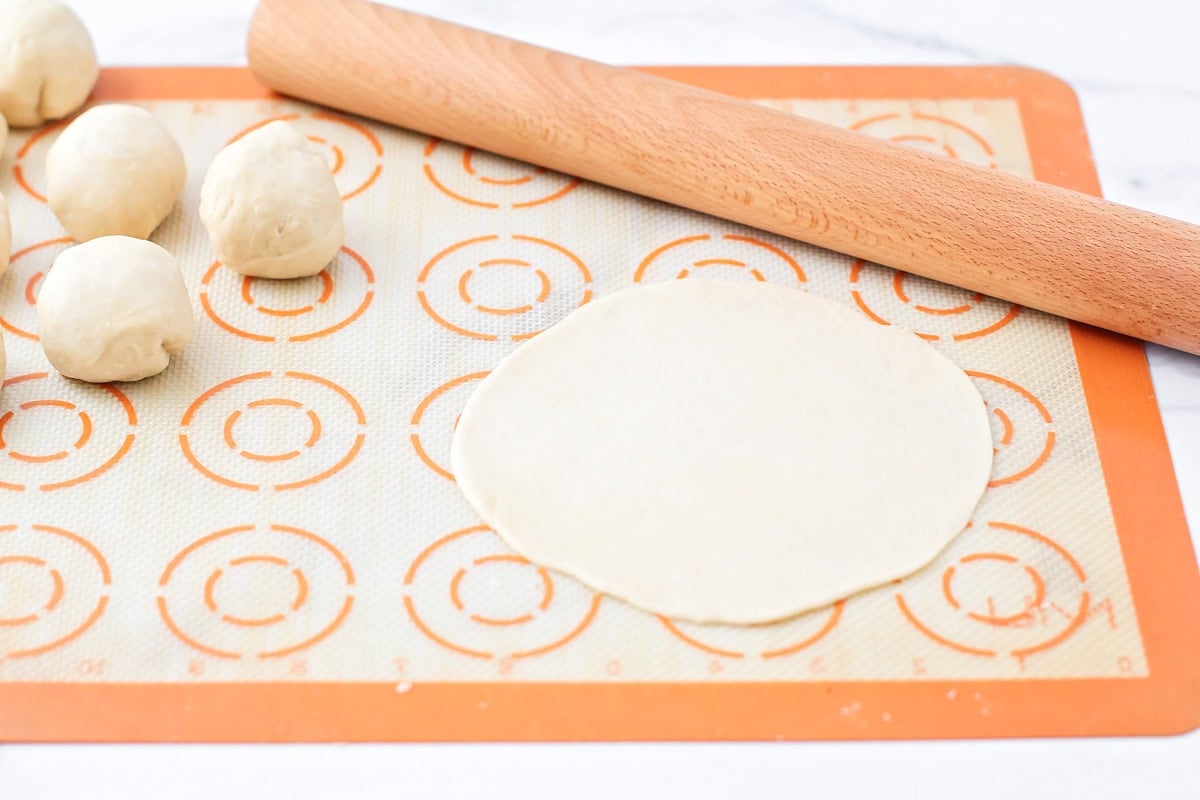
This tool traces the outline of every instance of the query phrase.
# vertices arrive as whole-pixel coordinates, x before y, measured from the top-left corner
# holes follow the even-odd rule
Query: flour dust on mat
[[[692,621],[749,624],[783,619],[914,572],[929,563],[965,527],[988,481],[994,452],[983,398],[963,371],[911,332],[875,324],[843,305],[793,289],[761,283],[688,280],[626,290],[589,303],[505,358],[468,400],[453,441],[452,464],[461,491],[484,519],[521,554],[649,611]]]

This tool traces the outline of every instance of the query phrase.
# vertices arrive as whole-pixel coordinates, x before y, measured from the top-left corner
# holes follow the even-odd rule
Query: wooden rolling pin
[[[1200,227],[1050,185],[999,173],[628,69],[613,67],[362,0],[261,0],[249,29],[249,66],[259,81],[280,92],[560,171],[1101,327],[1200,354]]]

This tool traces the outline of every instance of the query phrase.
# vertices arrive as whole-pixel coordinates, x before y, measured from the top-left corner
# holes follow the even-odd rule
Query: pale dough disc
[[[688,279],[615,293],[585,306],[509,355],[481,384],[464,409],[453,440],[452,465],[459,487],[473,507],[511,546],[534,562],[571,574],[592,587],[653,612],[698,622],[755,623],[782,619],[909,574],[930,562],[965,527],[989,479],[993,452],[985,404],[969,379],[956,365],[911,333],[869,321],[848,307],[793,289],[764,284]]]

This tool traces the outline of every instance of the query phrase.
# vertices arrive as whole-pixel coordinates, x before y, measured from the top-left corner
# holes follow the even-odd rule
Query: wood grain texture
[[[966,164],[632,70],[617,68],[362,0],[261,0],[250,27],[249,66],[259,81],[280,92],[500,154],[828,248],[1062,316],[1200,354],[1200,227],[1108,202],[1095,197]]]

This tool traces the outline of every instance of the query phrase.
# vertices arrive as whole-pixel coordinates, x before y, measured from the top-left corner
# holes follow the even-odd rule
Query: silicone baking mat
[[[0,409],[0,733],[6,739],[168,740],[754,738],[856,738],[1172,732],[1200,722],[1199,581],[1141,346],[1009,304],[441,141],[270,96],[239,70],[125,70],[105,72],[96,99],[143,102],[175,133],[187,152],[190,176],[182,202],[154,237],[179,257],[196,304],[196,338],[164,375],[135,385],[89,386],[62,379],[49,368],[37,344],[32,312],[42,275],[68,242],[42,199],[44,155],[58,128],[13,134],[5,153],[3,189],[12,207],[17,249],[0,286],[0,318],[10,358]],[[480,523],[456,491],[447,456],[454,423],[469,393],[504,354],[597,295],[637,284],[696,277],[777,282],[838,299],[878,322],[912,328],[969,372],[988,404],[997,449],[993,478],[970,526],[932,566],[913,577],[780,624],[742,628],[672,623],[595,594],[577,582],[527,563]],[[1013,69],[694,69],[655,71],[905,144],[1091,192],[1097,188],[1076,103],[1068,88],[1043,74]],[[327,157],[346,201],[347,246],[320,277],[285,283],[240,278],[214,261],[195,208],[205,166],[225,143],[270,119],[290,119]]]

